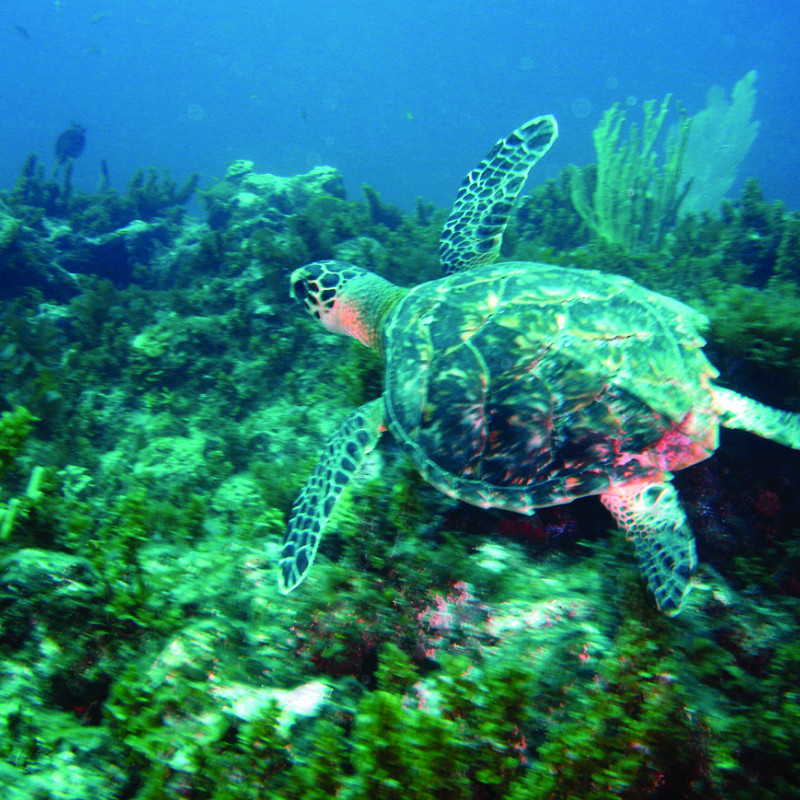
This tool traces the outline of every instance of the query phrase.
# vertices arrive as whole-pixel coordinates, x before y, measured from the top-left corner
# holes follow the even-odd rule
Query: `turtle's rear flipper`
[[[674,615],[680,611],[682,601],[688,590],[691,573],[696,563],[695,542],[675,489],[667,480],[662,482],[616,487],[613,494],[601,494],[601,500],[613,515],[618,524],[634,542],[635,549],[647,586],[654,596],[658,607],[667,614]]]
[[[725,388],[715,386],[713,390],[715,403],[719,411],[721,424],[726,427],[746,430],[762,437],[767,438],[794,449],[800,449],[800,414],[773,408]]]
[[[287,594],[302,582],[315,556],[322,533],[334,506],[346,484],[355,473],[367,454],[374,448],[384,429],[384,402],[382,397],[362,406],[348,416],[327,443],[319,461],[293,506],[289,523],[284,539],[279,568],[279,589]]]

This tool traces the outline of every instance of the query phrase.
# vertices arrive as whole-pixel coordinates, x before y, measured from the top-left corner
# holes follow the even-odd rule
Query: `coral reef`
[[[425,485],[409,464],[378,448],[342,499],[305,590],[282,598],[273,572],[287,513],[324,440],[346,411],[380,392],[381,368],[375,356],[343,339],[328,337],[289,307],[287,281],[292,268],[311,258],[336,256],[369,264],[402,285],[436,277],[438,235],[446,213],[423,202],[408,216],[365,187],[363,201],[346,200],[338,172],[326,167],[290,179],[258,174],[250,161],[233,162],[222,180],[200,193],[208,213],[203,221],[183,216],[193,182],[182,189],[152,171],[142,171],[125,194],[84,195],[53,181],[29,158],[16,187],[0,197],[0,536],[0,785],[11,800],[45,797],[105,800],[395,798],[698,798],[797,797],[800,718],[798,691],[800,604],[800,462],[795,454],[727,432],[718,456],[676,476],[697,539],[701,565],[682,617],[666,621],[651,608],[627,544],[597,503],[542,510],[531,519],[459,506]],[[800,217],[766,198],[754,181],[716,213],[675,217],[664,193],[665,219],[612,215],[602,225],[644,225],[648,232],[603,236],[593,205],[587,218],[573,205],[574,172],[566,172],[523,198],[504,246],[504,256],[620,272],[696,306],[710,316],[709,348],[726,384],[778,405],[800,409]],[[661,107],[652,106],[647,129],[628,153],[653,172],[646,139],[661,122]],[[587,202],[601,181],[598,166],[581,173]],[[611,116],[607,134],[621,145],[620,116]]]
[[[83,285],[80,276],[88,274],[103,277],[122,287],[129,284],[137,267],[155,261],[179,234],[186,205],[198,187],[199,175],[193,175],[181,188],[166,174],[160,177],[155,169],[137,171],[131,179],[125,194],[119,194],[106,185],[97,193],[74,192],[71,183],[71,160],[67,161],[61,184],[46,175],[35,155],[29,155],[11,192],[0,192],[0,296],[17,296],[25,286],[35,288],[49,298],[63,300],[79,294]]]

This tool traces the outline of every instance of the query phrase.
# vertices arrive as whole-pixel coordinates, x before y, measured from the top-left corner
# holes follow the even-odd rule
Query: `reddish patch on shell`
[[[648,460],[661,472],[671,472],[680,470],[704,460],[710,456],[716,449],[716,428],[704,431],[697,430],[693,412],[688,412],[678,425],[671,428],[647,451]]]

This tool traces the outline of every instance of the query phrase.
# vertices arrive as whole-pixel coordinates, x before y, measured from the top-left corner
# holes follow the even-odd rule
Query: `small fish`
[[[56,161],[59,166],[63,164],[69,159],[73,159],[79,156],[83,151],[85,144],[85,137],[86,129],[81,125],[73,122],[71,127],[60,134],[56,141],[55,148]]]
[[[104,11],[93,15],[90,19],[90,24],[98,24],[100,23],[112,15],[112,13],[108,11]]]
[[[403,115],[405,119],[409,121],[413,121],[414,117],[413,113],[407,110],[406,110]]]
[[[12,26],[15,31],[19,34],[19,36],[25,39],[29,39],[31,38],[30,34],[27,29],[20,25],[14,24]]]

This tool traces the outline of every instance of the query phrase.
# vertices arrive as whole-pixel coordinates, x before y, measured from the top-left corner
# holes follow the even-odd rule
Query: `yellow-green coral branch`
[[[641,134],[637,125],[631,125],[628,140],[620,141],[626,113],[616,104],[606,111],[600,124],[593,133],[597,159],[597,173],[596,184],[590,200],[584,174],[575,168],[569,175],[573,204],[596,235],[634,250],[659,247],[667,230],[673,225],[686,189],[679,190],[681,169],[690,125],[683,113],[676,132],[667,142],[663,168],[659,168],[654,148],[666,117],[671,95],[667,95],[658,108],[652,99],[643,104],[644,118]]]

